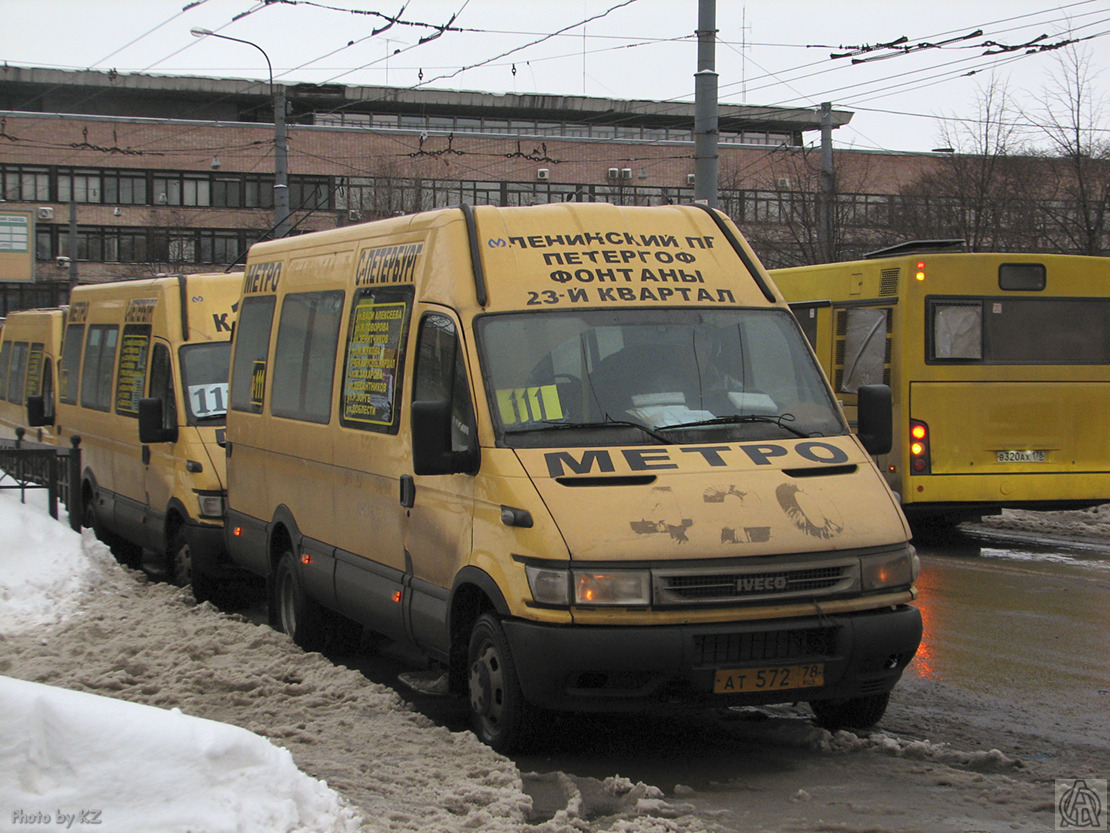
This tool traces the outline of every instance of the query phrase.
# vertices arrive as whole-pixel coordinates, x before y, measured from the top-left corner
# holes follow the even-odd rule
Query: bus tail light
[[[914,273],[914,278],[919,282],[926,280],[925,261],[917,261]]]
[[[910,469],[913,474],[929,474],[931,469],[929,434],[928,426],[923,422],[916,420],[910,420]]]

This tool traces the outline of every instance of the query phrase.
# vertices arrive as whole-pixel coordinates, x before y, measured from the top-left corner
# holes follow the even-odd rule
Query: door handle
[[[400,502],[403,507],[408,508],[412,508],[415,503],[415,484],[412,475],[402,475],[400,478]]]
[[[151,453],[149,445],[143,445],[141,452],[142,463],[145,465],[149,465],[151,456]]]

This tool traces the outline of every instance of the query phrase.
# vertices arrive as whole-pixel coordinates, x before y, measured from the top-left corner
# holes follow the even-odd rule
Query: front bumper
[[[503,623],[525,698],[539,707],[584,711],[646,710],[654,707],[748,705],[805,700],[844,699],[888,692],[893,688],[918,648],[922,633],[921,613],[910,605],[852,614],[724,624],[647,627],[607,627],[553,626],[511,618]],[[724,694],[712,693],[716,670],[777,667],[823,662],[825,683],[819,687]]]

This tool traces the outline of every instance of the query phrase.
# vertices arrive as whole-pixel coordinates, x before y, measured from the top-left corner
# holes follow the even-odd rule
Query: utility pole
[[[274,237],[279,238],[287,236],[290,230],[290,209],[288,183],[287,143],[286,120],[286,100],[284,86],[275,86],[271,61],[265,50],[254,42],[217,33],[209,29],[196,27],[190,30],[191,35],[198,38],[211,37],[248,45],[258,50],[263,56],[267,64],[270,94],[273,102],[274,118],[275,167],[274,188]]]
[[[832,102],[825,102],[820,105],[821,123],[821,160],[820,191],[818,197],[818,253],[824,263],[834,261],[833,252],[835,197],[835,176],[832,137]]]
[[[715,70],[715,41],[716,35],[715,10],[715,0],[699,0],[697,68],[695,75],[695,109],[694,130],[695,152],[695,201],[715,208],[717,204],[718,166],[718,75]]]
[[[68,275],[70,292],[79,283],[78,269],[78,245],[77,222],[77,203],[71,201],[69,205],[68,226],[68,252],[70,257],[68,265]]]

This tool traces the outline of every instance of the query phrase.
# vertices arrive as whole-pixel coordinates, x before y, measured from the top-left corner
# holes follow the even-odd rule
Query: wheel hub
[[[500,661],[493,646],[486,646],[471,665],[469,676],[469,691],[471,708],[475,714],[495,724],[500,716],[501,698],[499,694],[501,683]]]

